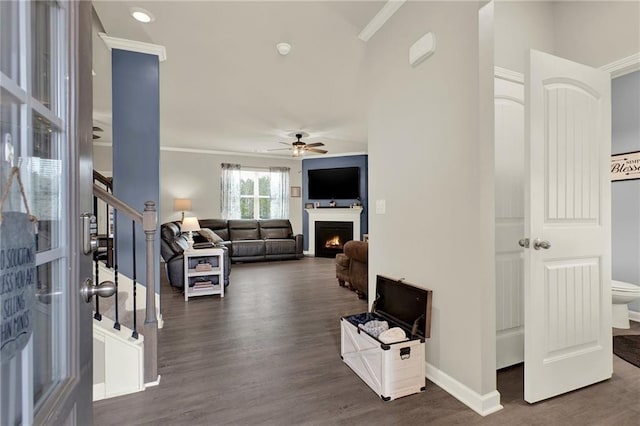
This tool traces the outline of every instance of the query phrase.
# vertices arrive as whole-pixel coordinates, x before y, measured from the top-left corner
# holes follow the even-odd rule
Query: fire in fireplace
[[[320,221],[315,221],[315,256],[320,257],[327,257],[332,258],[343,251],[344,244],[353,239],[353,226],[352,222]]]

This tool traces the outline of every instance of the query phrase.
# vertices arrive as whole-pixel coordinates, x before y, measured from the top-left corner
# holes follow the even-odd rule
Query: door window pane
[[[31,212],[38,220],[37,249],[40,252],[59,247],[60,243],[61,222],[61,206],[62,170],[57,141],[59,137],[58,133],[54,132],[50,122],[35,112],[33,118],[33,156],[23,159],[21,167],[21,174],[29,202]]]
[[[56,93],[58,76],[56,65],[59,63],[54,56],[58,54],[57,43],[58,39],[57,35],[55,22],[57,22],[58,12],[57,3],[52,1],[40,0],[32,3],[32,17],[31,21],[32,27],[32,95],[45,106],[54,112],[57,112],[55,93]]]
[[[19,41],[19,26],[20,22],[19,15],[19,1],[0,1],[0,71],[7,76],[19,84],[21,47]]]
[[[37,273],[36,302],[33,312],[34,328],[33,326],[34,360],[33,364],[34,396],[34,402],[37,407],[39,402],[43,400],[66,375],[64,364],[64,334],[66,319],[62,316],[67,311],[63,294],[63,273],[62,260],[58,260],[37,266]]]
[[[21,106],[17,99],[4,90],[0,89],[0,177],[0,187],[3,188],[11,172],[11,168],[17,164],[18,157],[21,141]],[[14,182],[2,211],[22,211],[22,203],[19,190]]]

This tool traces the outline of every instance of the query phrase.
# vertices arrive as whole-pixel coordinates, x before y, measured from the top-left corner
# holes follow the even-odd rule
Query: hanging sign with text
[[[36,259],[35,230],[34,225],[27,214],[18,212],[3,212],[0,228],[0,359],[3,363],[15,357],[27,344],[33,331],[33,315],[32,310],[35,299],[36,273]]]
[[[620,181],[625,180],[640,179],[640,151],[631,152],[613,155],[611,159],[611,181]]]

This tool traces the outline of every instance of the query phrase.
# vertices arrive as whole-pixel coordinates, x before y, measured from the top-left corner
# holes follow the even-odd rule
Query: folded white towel
[[[381,333],[389,329],[389,325],[388,325],[387,321],[371,320],[364,324],[359,324],[359,328],[360,328],[370,334],[374,337],[378,337]]]
[[[378,337],[379,340],[384,343],[389,344],[408,340],[405,332],[402,328],[398,327],[393,327],[381,333]]]

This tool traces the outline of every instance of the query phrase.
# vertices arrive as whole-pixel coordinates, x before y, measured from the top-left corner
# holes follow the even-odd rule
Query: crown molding
[[[384,6],[380,10],[371,20],[360,33],[358,36],[359,39],[366,42],[371,39],[376,32],[381,29],[384,25],[407,0],[388,0]]]
[[[163,62],[167,59],[165,46],[143,42],[119,38],[109,36],[105,33],[101,32],[98,34],[110,51],[113,49],[117,49],[136,52],[158,56],[159,62]]]
[[[161,146],[160,151],[195,154],[216,155],[237,156],[250,157],[258,157],[283,159],[294,160],[298,160],[322,158],[327,158],[351,156],[362,155],[368,155],[368,152],[354,152],[330,154],[326,154],[319,156],[311,156],[307,157],[303,156],[298,157],[277,155],[261,153],[235,152],[233,151],[215,150],[195,148],[189,148],[165,146]],[[107,147],[112,148],[113,146],[111,142],[99,141],[95,141],[92,145],[99,147]]]
[[[601,70],[611,73],[611,78],[615,78],[640,70],[640,52],[629,56],[600,67]]]

